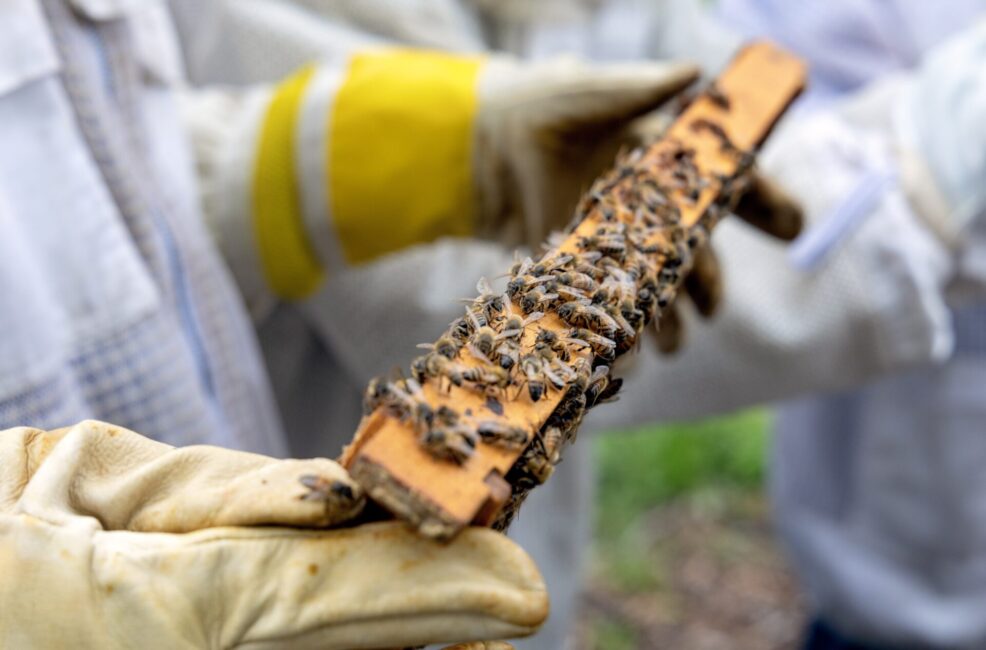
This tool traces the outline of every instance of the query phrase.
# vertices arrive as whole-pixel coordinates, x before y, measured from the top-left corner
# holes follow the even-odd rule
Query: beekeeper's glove
[[[930,297],[922,302],[925,308],[935,307],[935,321],[946,317],[942,306],[930,296],[944,296],[944,290],[975,290],[980,296],[986,288],[986,119],[986,19],[931,51],[917,71],[885,79],[830,109],[781,126],[764,151],[763,164],[788,192],[804,201],[810,227],[791,251],[793,264],[807,271],[820,267],[849,237],[884,239],[883,249],[878,244],[869,263],[883,267],[870,275],[867,286],[872,301],[903,293],[896,275],[905,270],[922,284],[917,291]],[[911,248],[897,274],[891,272],[889,251],[906,243]],[[887,224],[888,214],[900,223],[877,234],[869,223]],[[890,277],[891,284],[882,288],[874,284],[881,277]]]
[[[0,432],[0,648],[318,648],[323,649],[388,648],[436,642],[513,637],[533,632],[546,616],[547,599],[541,577],[529,557],[504,536],[486,529],[470,529],[444,548],[416,536],[397,523],[382,523],[329,531],[320,529],[346,520],[360,511],[364,497],[342,468],[330,460],[281,460],[205,446],[176,449],[106,423],[90,421],[56,432],[21,427]]]

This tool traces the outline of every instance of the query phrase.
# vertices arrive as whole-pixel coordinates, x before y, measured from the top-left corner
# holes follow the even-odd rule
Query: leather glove
[[[531,634],[547,615],[547,599],[541,578],[529,557],[504,536],[485,529],[469,529],[445,548],[420,538],[394,522],[337,530],[318,530],[352,518],[361,508],[364,497],[342,468],[328,459],[282,460],[205,446],[176,449],[106,423],[89,421],[52,433],[23,427],[0,432],[0,644],[5,648],[311,648],[332,649],[379,648]]]

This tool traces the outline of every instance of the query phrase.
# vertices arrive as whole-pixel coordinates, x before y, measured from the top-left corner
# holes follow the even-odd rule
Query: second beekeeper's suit
[[[630,381],[624,400],[657,417],[688,417],[823,389],[831,394],[786,405],[781,411],[772,468],[777,521],[816,614],[849,639],[879,647],[982,648],[986,642],[986,595],[983,460],[986,455],[986,218],[986,28],[983,2],[932,3],[851,2],[802,4],[737,0],[724,3],[728,17],[752,31],[787,41],[817,64],[818,92],[811,110],[788,119],[769,143],[760,163],[805,203],[808,228],[789,253],[726,222],[716,234],[727,283],[722,312],[707,326],[696,324],[680,358],[653,369],[653,383]],[[847,102],[833,99],[867,82],[878,82]],[[849,392],[836,392],[886,374],[894,375]],[[966,29],[954,41],[932,49],[941,39]]]

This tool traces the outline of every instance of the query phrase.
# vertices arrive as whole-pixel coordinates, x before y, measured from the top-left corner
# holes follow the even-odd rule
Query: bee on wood
[[[549,458],[538,445],[530,445],[524,452],[515,465],[518,475],[514,482],[517,490],[527,491],[547,481],[553,473],[554,465]]]
[[[444,406],[439,408],[435,415],[435,423],[431,428],[419,436],[419,441],[428,453],[437,458],[447,460],[460,465],[473,455],[477,442],[477,436],[469,427],[460,422],[458,413]]]
[[[544,312],[551,308],[555,302],[559,298],[558,294],[547,292],[543,285],[537,285],[530,289],[520,298],[519,303],[525,314],[531,314],[537,312]]]
[[[577,244],[581,251],[594,250],[616,259],[622,259],[626,252],[626,237],[621,234],[595,234],[580,237]]]
[[[522,356],[519,362],[519,366],[528,390],[528,394],[532,402],[538,402],[547,391],[547,383],[542,373],[542,365],[539,359],[533,354],[527,354]]]
[[[595,355],[607,361],[615,360],[615,356],[616,344],[614,340],[584,328],[575,327],[568,331],[568,340],[592,349]]]
[[[524,317],[514,314],[508,304],[509,315],[504,323],[500,332],[496,335],[496,339],[500,340],[505,339],[519,341],[526,327],[544,317],[544,312],[533,312]]]
[[[552,465],[556,465],[560,459],[560,454],[563,442],[563,434],[560,428],[554,427],[547,427],[541,438],[541,444],[546,457]]]
[[[503,369],[509,371],[518,364],[521,351],[518,339],[508,339],[500,342],[495,351],[499,365]]]
[[[591,408],[597,404],[606,401],[614,401],[616,398],[616,393],[622,384],[622,380],[611,380],[609,367],[605,365],[600,365],[595,368],[590,378],[585,392],[586,398],[586,409]],[[609,390],[610,384],[617,381],[619,382],[612,391]]]
[[[503,421],[481,421],[477,427],[477,432],[480,438],[486,443],[507,448],[516,449],[522,447],[527,444],[528,438],[528,431],[521,427],[514,426]]]
[[[584,291],[564,284],[558,281],[556,276],[543,276],[542,278],[538,278],[534,281],[541,284],[542,289],[545,293],[558,296],[558,299],[565,300],[581,300],[587,297]]]
[[[556,314],[570,325],[577,327],[584,327],[594,331],[608,338],[614,338],[619,326],[617,322],[600,307],[574,301],[570,301],[560,306]]]
[[[364,396],[364,416],[382,407],[388,415],[421,431],[430,427],[434,416],[433,410],[429,403],[423,398],[419,383],[413,379],[408,379],[401,382],[393,382],[380,378],[374,378],[369,384]]]
[[[476,286],[479,296],[474,299],[466,299],[466,301],[472,304],[472,311],[481,313],[485,315],[485,324],[489,324],[495,317],[504,311],[507,298],[505,293],[495,293],[486,278],[480,278]]]
[[[488,326],[477,328],[467,346],[470,352],[473,356],[481,361],[488,363],[492,363],[491,358],[497,339],[497,332]]]
[[[447,337],[455,343],[460,348],[467,343],[473,331],[473,327],[469,318],[465,316],[456,319],[451,323],[446,333]]]
[[[562,269],[572,261],[573,256],[569,254],[561,254],[559,255],[538,261],[530,270],[530,274],[536,277],[547,275],[558,269]]]
[[[454,385],[461,386],[463,381],[461,376],[456,370],[457,365],[446,357],[437,353],[434,352],[417,357],[411,364],[411,373],[413,378],[420,383],[424,383],[429,379],[447,378]]]
[[[586,408],[586,398],[584,390],[573,384],[569,386],[564,396],[546,422],[546,426],[559,428],[566,437],[575,431],[582,419]]]
[[[597,286],[596,281],[588,274],[573,270],[558,273],[555,277],[558,283],[578,290],[585,293],[590,293],[596,290]]]
[[[457,371],[462,380],[471,384],[474,388],[487,395],[495,395],[500,393],[513,383],[509,372],[501,367],[493,365],[481,365],[470,367],[458,366]]]
[[[423,349],[427,349],[448,359],[454,359],[462,345],[455,339],[448,335],[440,337],[434,344],[425,343],[420,344],[416,347]]]

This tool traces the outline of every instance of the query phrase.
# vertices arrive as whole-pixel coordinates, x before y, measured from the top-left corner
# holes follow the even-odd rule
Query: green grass
[[[603,620],[597,623],[594,627],[594,647],[609,650],[634,650],[639,647],[637,637],[633,630],[610,621]]]
[[[596,450],[599,472],[599,491],[597,503],[597,529],[601,539],[619,535],[642,513],[671,499],[711,487],[757,489],[762,485],[769,434],[769,414],[763,410],[752,410],[730,416],[698,422],[657,427],[648,427],[626,432],[613,432],[597,437]]]
[[[760,490],[763,483],[769,435],[769,414],[763,410],[752,410],[730,416],[693,423],[644,428],[623,432],[613,432],[597,437],[596,447],[599,475],[599,489],[596,506],[596,569],[611,586],[627,592],[641,592],[658,588],[665,582],[666,562],[670,560],[654,549],[642,524],[646,513],[677,498],[687,497],[714,508],[725,492]]]

